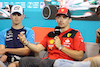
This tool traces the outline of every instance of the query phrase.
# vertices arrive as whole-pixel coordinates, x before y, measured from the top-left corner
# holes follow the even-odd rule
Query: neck
[[[61,28],[61,32],[64,32],[69,29],[69,26],[65,27],[63,27]]]
[[[22,29],[24,27],[21,25],[13,25],[12,28],[17,29]]]

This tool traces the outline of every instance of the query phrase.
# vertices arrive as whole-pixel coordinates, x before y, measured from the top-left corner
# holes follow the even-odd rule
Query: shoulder
[[[77,29],[73,29],[72,31],[75,35],[75,33],[79,35],[81,34],[79,30]]]
[[[25,27],[23,28],[27,30],[33,30],[31,28]]]
[[[26,30],[26,35],[30,35],[28,36],[33,35],[34,35],[34,31],[30,28],[26,27],[23,28]]]
[[[28,32],[34,32],[31,28],[25,27],[23,28]]]
[[[65,31],[67,32],[61,37],[69,37],[74,38],[78,32],[79,31],[71,28],[69,29],[70,31],[69,32]]]
[[[83,38],[80,31],[76,29],[73,34],[75,34],[75,37],[78,38]]]
[[[47,34],[49,38],[50,37],[55,37],[55,35],[53,31],[52,31]]]
[[[80,34],[79,30],[77,29],[73,29],[69,32],[72,32],[74,34]]]

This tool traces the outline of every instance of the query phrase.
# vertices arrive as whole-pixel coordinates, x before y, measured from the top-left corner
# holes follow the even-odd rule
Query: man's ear
[[[69,18],[69,24],[72,20],[72,18]]]
[[[23,15],[23,20],[25,17],[25,15]]]

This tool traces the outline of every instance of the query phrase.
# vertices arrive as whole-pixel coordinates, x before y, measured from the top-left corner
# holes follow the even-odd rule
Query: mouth
[[[17,22],[19,20],[14,20]]]
[[[59,23],[59,25],[63,25],[63,23]]]

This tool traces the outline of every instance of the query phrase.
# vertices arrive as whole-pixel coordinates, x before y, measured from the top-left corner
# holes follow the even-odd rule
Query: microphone
[[[54,34],[55,32],[55,36],[56,36],[60,35],[61,31],[60,27],[58,26],[56,26],[55,29]]]

